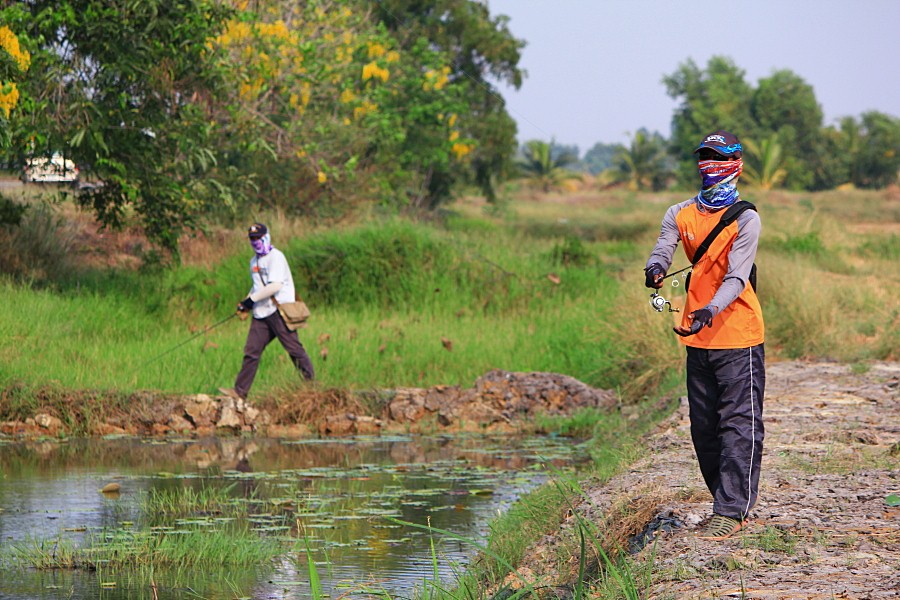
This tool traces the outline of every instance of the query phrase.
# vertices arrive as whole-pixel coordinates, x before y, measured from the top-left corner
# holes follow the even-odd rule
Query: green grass
[[[167,490],[153,490],[142,497],[139,507],[140,526],[125,521],[117,527],[89,532],[85,540],[79,544],[62,533],[56,538],[29,540],[11,545],[0,556],[17,564],[39,569],[125,569],[138,570],[148,567],[158,568],[231,566],[244,568],[265,564],[294,546],[294,541],[264,536],[252,530],[250,521],[252,504],[231,498],[228,488],[206,488],[174,487]]]
[[[669,317],[650,312],[640,272],[666,206],[678,197],[619,193],[568,204],[557,202],[509,202],[502,211],[486,211],[477,203],[461,202],[434,225],[392,219],[275,240],[289,258],[298,288],[314,312],[309,327],[300,333],[324,387],[364,388],[453,384],[468,385],[489,369],[557,371],[640,398],[661,384],[667,373],[680,370],[681,350],[668,329]],[[249,287],[246,249],[229,243],[215,260],[167,270],[68,270],[60,275],[3,280],[0,290],[8,306],[28,308],[0,312],[0,332],[9,342],[0,349],[0,384],[57,385],[64,389],[149,390],[178,393],[212,392],[231,383],[240,365],[247,324],[234,319],[172,351],[200,331],[226,317]],[[755,199],[765,225],[758,258],[760,292],[767,324],[769,356],[788,358],[827,358],[853,362],[890,358],[899,346],[898,265],[892,252],[896,235],[880,219],[890,202],[877,193],[852,192],[846,197],[834,194],[792,196],[781,193]],[[253,393],[270,394],[298,385],[298,376],[277,343],[265,353]],[[666,288],[663,293],[677,299],[682,291]],[[686,259],[676,254],[675,267],[684,266]],[[53,246],[33,239],[34,249]],[[291,229],[275,220],[272,229]],[[52,218],[44,235],[53,235]]]
[[[314,312],[309,327],[300,336],[314,360],[323,386],[364,388],[445,383],[466,385],[491,368],[564,372],[594,383],[616,384],[605,368],[620,341],[603,334],[602,321],[614,302],[620,285],[598,260],[581,260],[567,266],[553,256],[554,242],[536,243],[509,232],[502,235],[452,234],[433,227],[402,222],[387,223],[319,235],[284,244],[299,288]],[[7,312],[0,316],[0,331],[13,342],[2,349],[5,382],[52,383],[75,389],[155,390],[184,393],[209,392],[231,383],[240,365],[247,324],[234,319],[172,352],[166,352],[228,315],[247,288],[246,255],[228,256],[210,268],[188,267],[160,273],[79,273],[48,286],[0,283],[0,291],[15,304],[30,307],[28,320]],[[284,352],[275,344],[263,358],[255,391],[277,390],[296,384],[297,378]],[[561,279],[558,285],[547,278],[551,272]],[[580,248],[581,257],[589,255],[590,248]],[[327,360],[321,359],[322,348],[327,348]]]

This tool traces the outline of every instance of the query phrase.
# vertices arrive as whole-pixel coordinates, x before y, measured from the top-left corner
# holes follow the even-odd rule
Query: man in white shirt
[[[252,312],[251,324],[244,350],[242,367],[236,379],[233,393],[245,400],[255,377],[261,355],[269,343],[277,337],[290,356],[294,364],[307,381],[315,378],[314,369],[309,356],[300,342],[296,331],[289,330],[279,312],[276,303],[289,303],[295,301],[295,290],[292,276],[285,255],[271,245],[271,237],[266,226],[256,222],[249,229],[248,236],[255,255],[250,261],[250,274],[253,285],[247,297],[237,305],[238,312]]]

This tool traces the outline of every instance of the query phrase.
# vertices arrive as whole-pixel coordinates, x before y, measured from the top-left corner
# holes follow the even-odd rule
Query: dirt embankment
[[[258,404],[231,397],[200,394],[188,396],[167,396],[142,393],[126,397],[110,397],[95,393],[39,392],[28,405],[36,406],[28,416],[5,414],[0,401],[0,434],[19,437],[78,435],[189,435],[197,437],[246,433],[277,437],[305,437],[313,435],[375,434],[391,431],[512,431],[533,420],[536,415],[566,415],[585,408],[612,410],[619,400],[614,392],[593,388],[571,377],[550,373],[518,373],[495,370],[480,377],[472,388],[442,386],[361,392],[305,388],[291,395],[263,399]],[[16,390],[6,390],[3,394],[14,394]]]
[[[641,592],[641,598],[875,599],[900,597],[900,507],[895,505],[900,486],[900,363],[881,363],[860,374],[843,365],[785,362],[768,365],[764,415],[766,434],[759,500],[747,529],[725,542],[702,541],[695,535],[711,512],[712,500],[700,476],[691,445],[686,402],[646,440],[647,455],[604,485],[585,483],[586,499],[576,510],[581,517],[598,525],[606,548],[629,548],[631,571],[649,575],[650,584]],[[530,548],[518,572],[549,590],[571,589],[578,572],[578,563],[558,564],[554,559],[562,545],[577,549],[576,517],[569,517],[558,530]]]

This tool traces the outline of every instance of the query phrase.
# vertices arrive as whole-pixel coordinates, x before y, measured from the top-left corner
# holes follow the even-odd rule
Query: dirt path
[[[641,598],[742,598],[767,599],[832,598],[875,599],[900,597],[900,507],[889,507],[885,497],[900,492],[900,363],[879,363],[864,373],[855,373],[845,365],[785,362],[768,365],[765,405],[766,440],[759,502],[753,512],[750,526],[734,538],[723,542],[700,541],[695,534],[711,511],[712,500],[701,479],[692,451],[686,403],[647,440],[647,455],[604,485],[586,485],[588,500],[576,510],[593,522],[631,534],[649,530],[656,538],[632,556],[634,573],[651,573]],[[577,564],[551,565],[556,545],[574,543],[574,519],[570,517],[557,534],[532,547],[519,572],[539,574],[549,586],[572,584]]]

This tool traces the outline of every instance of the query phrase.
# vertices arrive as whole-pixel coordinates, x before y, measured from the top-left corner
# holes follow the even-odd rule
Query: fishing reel
[[[653,308],[658,312],[664,312],[668,307],[668,312],[680,312],[680,310],[676,308],[673,308],[670,302],[656,292],[650,295],[650,303]]]

